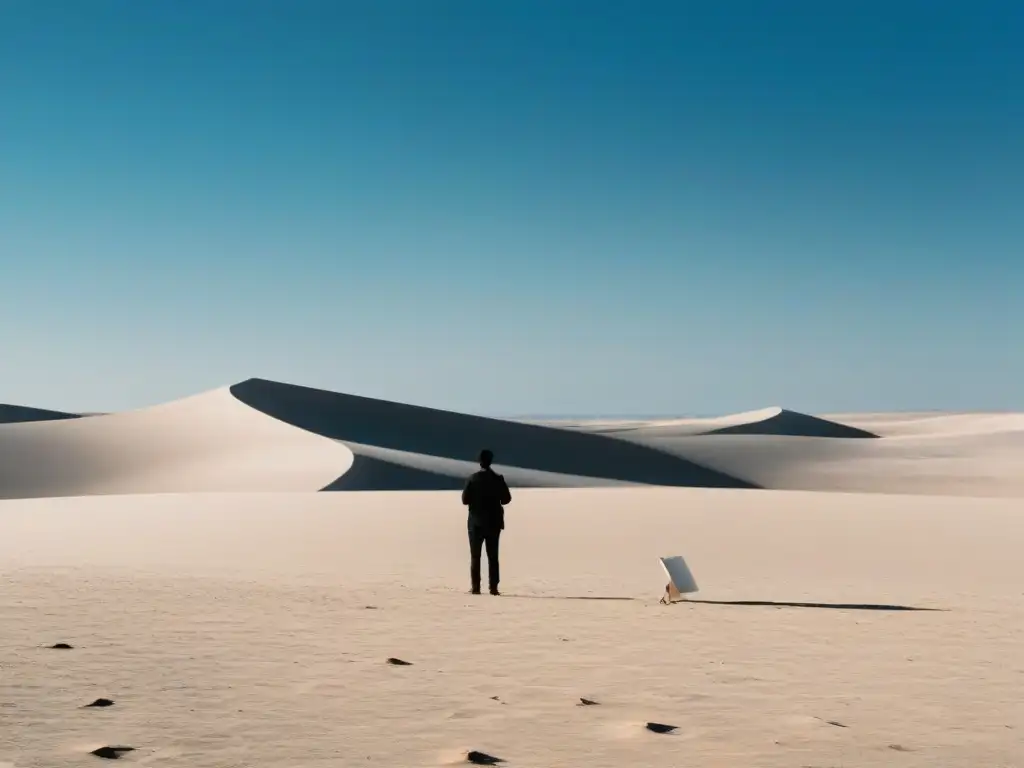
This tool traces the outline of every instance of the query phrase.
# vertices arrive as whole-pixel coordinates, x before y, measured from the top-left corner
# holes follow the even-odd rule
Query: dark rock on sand
[[[648,722],[645,727],[649,730],[656,733],[663,734],[671,733],[676,730],[677,726],[663,724],[652,722]]]
[[[134,747],[122,746],[104,746],[92,751],[91,754],[105,759],[119,759],[123,754],[134,750]]]
[[[68,650],[73,649],[72,645],[65,643],[61,642],[55,644],[51,646],[51,649]]]
[[[114,705],[115,701],[105,698],[99,698],[89,704],[85,705],[86,708],[101,707],[109,707]]]
[[[501,759],[476,750],[468,752],[467,759],[470,763],[481,765],[494,765],[505,762]]]
[[[387,658],[387,663],[391,665],[404,666],[412,665],[412,663],[403,660],[398,658],[392,657]]]

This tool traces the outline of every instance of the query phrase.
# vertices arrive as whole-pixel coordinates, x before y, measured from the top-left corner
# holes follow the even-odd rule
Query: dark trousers
[[[482,550],[486,546],[488,565],[489,586],[492,591],[497,590],[500,578],[499,561],[499,543],[501,528],[470,525],[468,530],[471,558],[471,584],[473,590],[479,591],[481,583],[481,558]]]

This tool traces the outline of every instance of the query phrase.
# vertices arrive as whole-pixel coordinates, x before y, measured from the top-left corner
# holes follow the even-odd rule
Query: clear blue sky
[[[598,0],[5,0],[0,3],[0,401],[47,407],[101,410],[143,406],[254,376],[488,414],[717,413],[776,404],[800,410],[1024,408],[1024,4],[922,0],[760,0],[605,2]]]

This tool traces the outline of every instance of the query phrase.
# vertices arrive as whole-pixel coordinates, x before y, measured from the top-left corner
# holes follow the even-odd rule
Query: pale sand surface
[[[879,435],[881,439],[839,439],[815,437],[816,425],[806,415],[783,411],[781,420],[777,408],[716,419],[560,422],[561,427],[593,432],[661,450],[720,472],[770,489],[1024,498],[1024,415],[1015,413],[911,414],[847,414],[825,417],[823,423],[836,425],[838,435],[849,426]],[[713,434],[711,429],[741,429],[741,433]],[[773,425],[796,428],[788,433],[772,431]],[[765,432],[755,432],[763,423]]]
[[[144,409],[72,419],[0,424],[0,498],[37,497],[160,492],[319,490],[351,467],[354,455],[343,445],[272,419],[236,400],[227,387]]]
[[[490,752],[517,766],[961,766],[968,768],[1024,765],[1024,520],[1019,500],[655,488],[517,491],[503,544],[503,598],[467,596],[465,513],[452,493],[247,494],[92,497],[0,502],[0,759],[21,767],[100,764],[87,751],[105,743],[135,746],[124,763],[198,767],[354,765],[431,766],[459,763],[468,748]],[[925,612],[693,604],[657,605],[664,580],[657,556],[684,554],[707,600],[897,604],[945,610]],[[646,720],[678,725],[675,735],[657,735],[642,729]],[[117,701],[109,710],[79,708],[101,695]],[[406,668],[386,665],[389,655],[414,662]],[[69,652],[45,648],[60,640],[77,646]],[[599,701],[601,706],[576,707],[580,695]],[[571,597],[632,597],[636,600],[575,600]]]

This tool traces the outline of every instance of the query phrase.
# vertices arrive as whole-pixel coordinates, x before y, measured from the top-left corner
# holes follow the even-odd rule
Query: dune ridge
[[[572,487],[659,486],[1011,497],[1024,497],[1024,414],[872,414],[819,417],[776,407],[715,418],[646,420],[520,421],[482,417],[254,378],[220,389],[149,408],[82,418],[56,411],[6,406],[11,423],[0,424],[0,498],[205,491],[439,491],[460,489],[482,446],[498,452],[498,467],[513,487]]]
[[[413,474],[429,474],[460,478],[460,485],[481,447],[492,447],[500,454],[497,460],[513,485],[547,476],[560,476],[565,484],[576,484],[569,478],[591,478],[605,485],[608,481],[654,485],[696,487],[752,488],[756,485],[653,447],[599,435],[519,422],[489,418],[275,382],[256,378],[231,386],[230,392],[245,405],[293,426],[347,444],[353,452],[356,473],[361,473],[360,464],[375,463],[377,470],[367,470],[357,488],[369,490],[388,490],[371,478],[384,476],[410,479]],[[346,480],[339,476],[332,488],[346,488]],[[450,481],[437,478],[435,487],[451,487]],[[381,463],[393,465],[385,474]]]

